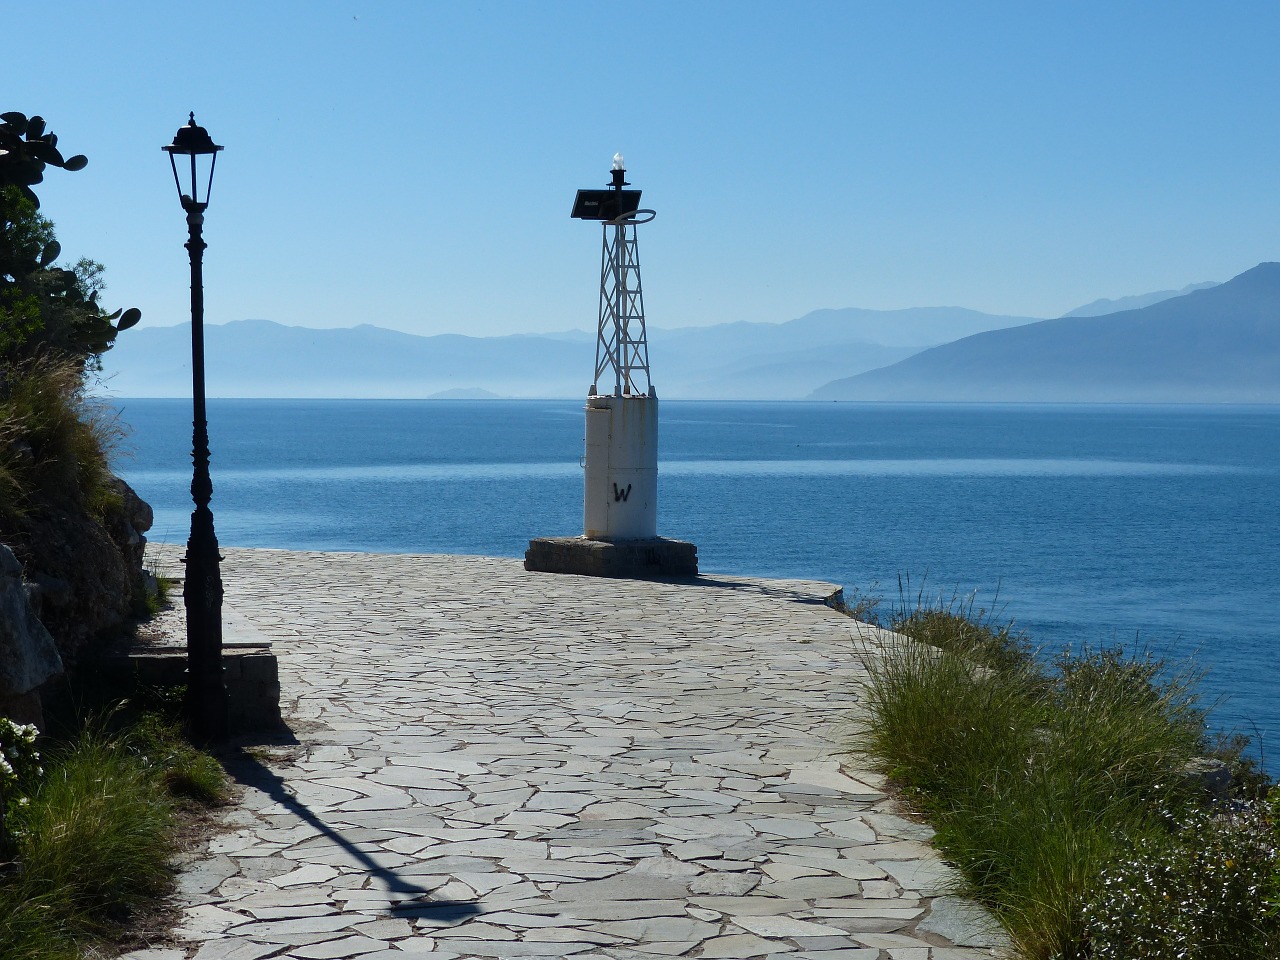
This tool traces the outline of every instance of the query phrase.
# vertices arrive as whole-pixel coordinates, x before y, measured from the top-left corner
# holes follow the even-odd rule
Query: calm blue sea
[[[1209,699],[1227,698],[1214,714],[1220,725],[1262,735],[1263,751],[1280,736],[1276,670],[1280,659],[1280,407],[833,404],[664,401],[660,419],[660,534],[696,542],[703,572],[825,579],[897,599],[901,575],[937,594],[978,590],[979,605],[997,604],[1042,645],[1144,643],[1171,657],[1198,656],[1210,671],[1203,686]],[[582,402],[576,401],[350,401],[212,400],[209,405],[216,527],[224,545],[383,552],[440,552],[521,557],[530,537],[581,533]],[[153,540],[184,542],[190,523],[190,402],[171,400],[119,400],[132,436],[116,467],[157,510]]]

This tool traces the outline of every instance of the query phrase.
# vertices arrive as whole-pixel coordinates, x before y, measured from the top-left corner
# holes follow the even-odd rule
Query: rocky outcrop
[[[53,638],[38,617],[30,602],[28,585],[23,581],[21,564],[7,547],[0,545],[0,714],[20,722],[40,723],[41,717],[37,689],[50,679],[62,673],[63,663]]]
[[[144,588],[142,566],[146,531],[151,526],[151,510],[125,482],[117,480],[114,502],[98,518],[74,504],[45,504],[26,513],[9,545],[24,569],[39,620],[53,637],[65,666],[72,668],[91,639],[122,626],[134,610]]]
[[[119,509],[104,518],[104,528],[123,555],[126,570],[142,571],[147,540],[144,534],[152,527],[154,516],[151,506],[141,499],[127,483],[116,477],[115,482],[116,492],[120,499]]]

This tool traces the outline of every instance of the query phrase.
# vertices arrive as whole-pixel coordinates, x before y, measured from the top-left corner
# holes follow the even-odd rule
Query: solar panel
[[[611,221],[620,216],[632,214],[638,209],[642,190],[587,189],[577,191],[572,211],[570,217],[587,220]]]

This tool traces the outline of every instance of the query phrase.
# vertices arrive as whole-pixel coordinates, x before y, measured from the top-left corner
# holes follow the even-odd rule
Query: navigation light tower
[[[657,398],[650,377],[636,227],[655,218],[655,211],[638,209],[641,191],[627,189],[623,156],[614,154],[609,190],[578,190],[571,217],[602,222],[603,229],[595,374],[587,396],[584,471],[584,537],[601,540],[657,537]]]
[[[615,153],[608,188],[578,190],[570,216],[603,224],[595,368],[585,407],[584,530],[581,538],[546,538],[531,540],[525,563],[526,569],[624,577],[697,575],[697,559],[694,544],[657,537],[657,468],[658,400],[651,380],[636,228],[655,219],[655,211],[639,208],[641,190],[629,190],[623,156]]]

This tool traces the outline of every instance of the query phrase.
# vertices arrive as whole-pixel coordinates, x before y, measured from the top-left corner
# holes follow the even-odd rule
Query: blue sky
[[[630,178],[659,216],[639,238],[649,323],[657,327],[792,319],[818,307],[960,305],[997,313],[1052,317],[1090,300],[1225,279],[1280,254],[1280,56],[1280,6],[1273,3],[736,3],[230,2],[211,4],[62,2],[6,9],[0,108],[45,116],[67,153],[85,152],[91,164],[77,175],[52,170],[40,193],[69,258],[88,255],[106,264],[109,303],[142,307],[145,324],[168,325],[187,319],[185,226],[162,147],[191,110],[223,146],[206,226],[207,317],[211,323],[253,317],[322,328],[370,323],[411,332],[516,333],[594,327],[600,228],[567,217],[576,188],[605,185],[612,153],[625,153]]]

